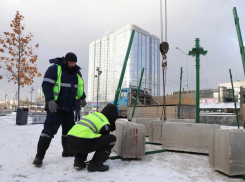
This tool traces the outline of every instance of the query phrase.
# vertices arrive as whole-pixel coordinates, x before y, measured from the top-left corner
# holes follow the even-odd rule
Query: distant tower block
[[[122,120],[117,120],[116,123],[116,134],[117,140],[115,145],[113,149],[121,158],[139,158],[141,159],[145,157],[145,126],[141,124],[134,123]]]

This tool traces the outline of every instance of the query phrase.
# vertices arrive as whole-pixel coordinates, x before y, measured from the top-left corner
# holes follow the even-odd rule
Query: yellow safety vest
[[[62,71],[61,66],[56,64],[58,70],[57,71],[57,79],[55,85],[53,87],[54,100],[56,101],[58,98],[59,92],[60,94],[61,81],[61,77]],[[77,74],[78,82],[77,88],[77,92],[76,99],[78,99],[82,97],[84,90],[84,84],[83,79],[79,76],[81,75]],[[45,98],[44,94],[43,95]]]
[[[89,139],[97,138],[101,136],[99,133],[102,127],[107,124],[107,125],[111,125],[110,124],[107,118],[101,113],[97,112],[93,112],[86,116],[75,124],[68,133],[67,135],[76,136],[74,137]]]

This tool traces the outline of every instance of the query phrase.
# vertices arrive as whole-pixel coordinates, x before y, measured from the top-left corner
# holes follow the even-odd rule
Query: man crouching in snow
[[[76,169],[81,169],[86,167],[85,161],[87,160],[88,153],[96,151],[87,168],[88,172],[101,171],[108,171],[110,166],[102,164],[110,157],[111,150],[115,144],[116,140],[115,136],[110,134],[109,135],[110,131],[114,131],[116,129],[115,122],[118,117],[118,111],[116,106],[112,104],[108,104],[101,112],[102,113],[96,112],[91,113],[83,118],[74,125],[67,135],[67,146],[70,151],[75,154],[74,167]]]

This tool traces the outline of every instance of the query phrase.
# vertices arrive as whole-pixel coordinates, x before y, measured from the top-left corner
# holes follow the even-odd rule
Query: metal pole
[[[160,19],[161,33],[161,43],[163,40],[163,27],[162,14],[162,0],[160,0]]]
[[[6,105],[6,97],[9,95],[5,94],[4,98],[5,96],[5,108],[7,108]]]
[[[237,33],[239,45],[240,47],[240,52],[242,60],[243,67],[244,73],[245,76],[245,54],[243,42],[241,31],[239,23],[239,19],[237,14],[236,7],[234,7],[233,10],[233,12],[235,23]]]
[[[199,71],[200,69],[200,54],[197,53],[196,56],[196,123],[199,123],[200,113],[199,114],[200,110],[200,101],[199,97],[200,83]],[[199,38],[196,38],[196,50],[199,50]]]
[[[188,93],[188,62],[187,55],[186,53],[186,57],[187,67],[187,95]]]
[[[186,55],[187,69],[187,95],[188,93],[188,61],[187,57],[188,55],[180,49],[177,47],[175,48],[180,51],[184,54]]]
[[[130,52],[134,36],[135,30],[132,30],[132,31],[130,39],[128,46],[128,47],[125,58],[121,73],[121,74],[118,85],[115,96],[114,101],[114,105],[117,105],[118,99],[120,92],[122,84],[122,83],[124,76],[127,64],[128,59]]]
[[[182,72],[182,68],[181,66],[180,73],[180,87],[179,96],[179,100],[178,113],[178,117],[180,120],[180,112],[181,98],[181,90],[182,80],[182,76],[183,70]]]
[[[97,105],[96,110],[98,113],[98,99],[99,85],[99,66],[97,69],[98,72],[97,77]]]
[[[132,120],[134,115],[136,104],[137,106],[137,102],[139,94],[140,89],[143,76],[144,72],[144,68],[143,67],[141,74],[141,76],[138,88],[136,96],[133,110],[131,118],[131,122]]]
[[[234,89],[233,85],[232,76],[231,69],[229,69],[231,82],[232,88],[233,98],[235,107],[236,117],[238,129],[239,129],[239,122],[237,110],[235,97],[234,93]]]
[[[167,4],[166,0],[165,1],[165,40],[167,43]]]

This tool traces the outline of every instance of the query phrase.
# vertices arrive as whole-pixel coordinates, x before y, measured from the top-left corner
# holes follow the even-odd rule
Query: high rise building
[[[114,32],[108,32],[102,36],[102,38],[98,39],[90,44],[89,49],[88,95],[88,101],[97,101],[97,89],[99,89],[98,100],[101,102],[113,101],[118,84],[128,45],[132,30],[135,30],[135,33],[126,69],[124,79],[122,84],[122,88],[128,87],[131,85],[138,86],[140,79],[142,68],[145,67],[144,75],[142,79],[141,88],[144,89],[153,96],[160,96],[160,60],[159,49],[160,39],[146,31],[132,24],[129,24]],[[97,70],[98,66],[102,73],[99,77],[99,88],[97,86],[98,77],[94,76],[98,74]]]

